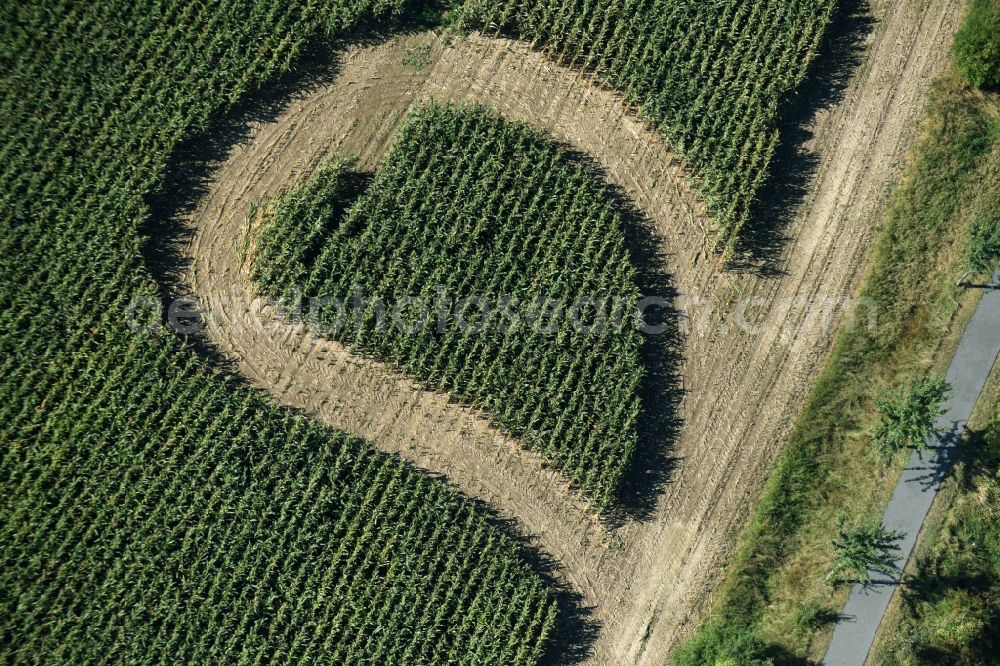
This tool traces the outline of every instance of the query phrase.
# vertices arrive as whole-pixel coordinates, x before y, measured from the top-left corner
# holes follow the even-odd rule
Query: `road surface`
[[[953,454],[1000,351],[1000,267],[998,267],[963,336],[946,376],[953,390],[935,427],[938,433],[929,437],[927,452],[914,451],[897,485],[882,520],[887,529],[904,533],[896,571],[892,576],[871,573],[872,585],[866,588],[858,584],[854,586],[837,626],[823,662],[824,666],[861,666],[865,663],[883,616],[898,585],[902,571],[914,548],[917,536],[948,469]]]

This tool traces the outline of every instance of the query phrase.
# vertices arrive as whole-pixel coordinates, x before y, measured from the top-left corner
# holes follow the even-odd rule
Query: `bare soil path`
[[[187,284],[209,314],[206,335],[250,382],[273,393],[280,401],[442,475],[462,492],[485,501],[516,522],[558,566],[558,575],[580,595],[601,627],[591,661],[609,664],[663,664],[668,651],[696,627],[788,428],[831,343],[833,328],[857,285],[885,200],[913,137],[929,82],[942,68],[960,13],[959,3],[943,0],[889,3],[872,9],[880,21],[870,37],[865,61],[839,103],[816,114],[807,148],[820,162],[776,264],[780,277],[721,271],[703,244],[710,221],[687,183],[677,157],[613,94],[516,42],[474,35],[445,42],[430,33],[395,37],[379,45],[347,48],[332,80],[300,95],[274,120],[256,124],[249,140],[235,147],[213,172],[206,195],[184,222],[192,227]],[[357,154],[362,168],[374,168],[413,100],[429,98],[483,102],[509,117],[529,122],[591,157],[649,221],[688,318],[683,353],[682,429],[670,453],[679,462],[649,517],[608,529],[545,463],[494,429],[482,415],[422,390],[379,363],[363,359],[296,326],[281,322],[248,291],[239,249],[249,202],[297,182],[329,154]],[[430,59],[426,67],[407,65],[415,52]]]

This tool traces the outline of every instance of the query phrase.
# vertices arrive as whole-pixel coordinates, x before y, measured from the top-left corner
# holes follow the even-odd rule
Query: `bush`
[[[763,656],[765,645],[751,628],[710,623],[673,654],[673,666],[762,666],[768,663]]]
[[[854,527],[848,527],[844,518],[840,517],[837,534],[831,543],[836,556],[835,562],[827,577],[828,583],[835,585],[842,582],[854,582],[841,580],[839,575],[847,573],[853,576],[863,585],[867,587],[871,581],[869,572],[872,571],[886,575],[892,575],[896,569],[896,561],[900,551],[898,541],[903,538],[904,533],[887,530],[880,521],[867,520]]]
[[[839,612],[815,601],[810,601],[802,604],[795,613],[794,619],[796,626],[805,631],[812,631],[834,623],[839,619]]]
[[[983,273],[992,270],[1000,259],[1000,214],[995,209],[985,210],[977,211],[972,228],[970,248],[968,259],[969,270],[975,273]]]
[[[955,37],[954,50],[957,68],[971,84],[980,88],[994,89],[1000,87],[1000,0],[975,0],[963,26]]]

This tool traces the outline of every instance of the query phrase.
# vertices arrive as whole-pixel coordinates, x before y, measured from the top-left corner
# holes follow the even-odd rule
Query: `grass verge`
[[[674,655],[675,664],[760,663],[769,658],[776,663],[798,663],[821,656],[847,589],[832,589],[823,581],[833,559],[829,544],[840,516],[853,520],[881,515],[906,456],[905,452],[883,461],[871,451],[868,434],[876,421],[875,400],[886,388],[897,386],[915,376],[943,374],[980,291],[955,285],[965,271],[973,221],[978,211],[999,209],[1000,105],[995,97],[971,89],[955,75],[936,83],[918,142],[901,184],[892,197],[853,318],[839,334],[830,357],[812,391],[766,487],[759,506],[748,527],[718,597],[714,613],[700,632]]]
[[[1000,478],[997,473],[1000,462],[1000,369],[998,365],[994,370],[970,424],[969,432],[952,475],[946,483],[926,523],[913,560],[904,575],[904,587],[888,612],[875,647],[875,663],[890,666],[917,666],[943,664],[994,664],[1000,661],[1000,548]]]

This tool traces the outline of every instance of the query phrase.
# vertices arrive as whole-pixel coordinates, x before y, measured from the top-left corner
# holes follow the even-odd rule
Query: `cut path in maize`
[[[889,190],[898,176],[924,102],[927,83],[942,70],[962,7],[948,0],[876,4],[871,9],[877,21],[864,46],[864,57],[840,100],[812,115],[803,147],[818,162],[770,272],[721,270],[705,244],[711,222],[686,180],[681,161],[616,95],[520,43],[474,35],[445,41],[431,33],[396,36],[376,44],[346,48],[329,79],[297,94],[274,118],[254,123],[249,136],[212,167],[205,194],[180,221],[192,234],[183,251],[190,263],[176,288],[197,296],[208,315],[205,333],[212,346],[245,377],[283,402],[442,476],[463,492],[487,503],[518,526],[556,566],[559,578],[581,596],[601,630],[592,647],[594,663],[663,664],[666,652],[696,628],[788,428],[831,343],[833,330],[857,285]],[[665,454],[676,461],[667,484],[654,490],[650,513],[608,528],[554,470],[490,426],[484,416],[424,390],[380,364],[357,356],[290,323],[283,323],[251,294],[240,250],[249,202],[297,182],[330,154],[357,155],[359,168],[373,170],[413,101],[427,98],[484,103],[510,118],[527,121],[595,160],[609,182],[631,200],[653,229],[663,267],[672,277],[683,322],[681,429]]]

